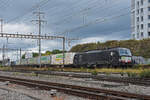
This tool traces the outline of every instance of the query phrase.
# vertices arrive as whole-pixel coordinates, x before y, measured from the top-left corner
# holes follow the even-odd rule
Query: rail
[[[49,82],[45,81],[41,81],[25,79],[16,78],[12,77],[0,76],[0,81],[11,81],[9,82],[19,84],[31,87],[38,87],[40,89],[48,90],[53,89],[57,89],[58,91],[73,95],[74,95],[86,98],[97,100],[125,100],[131,98],[135,99],[150,100],[150,96],[148,95],[143,95],[131,93],[117,91],[104,89],[96,88],[84,87],[80,86],[72,85],[57,83]]]

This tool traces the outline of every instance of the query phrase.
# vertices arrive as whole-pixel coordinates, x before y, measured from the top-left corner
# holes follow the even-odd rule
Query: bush
[[[87,70],[83,67],[81,67],[80,70],[81,72],[85,72]]]
[[[137,77],[137,73],[127,72],[128,77],[133,78]]]
[[[129,48],[131,51],[133,55],[138,56],[142,56],[146,58],[150,58],[150,39],[145,39],[141,40],[127,40],[115,41],[117,40],[102,42],[93,43],[79,44],[74,46],[69,50],[72,52],[82,52],[92,50],[100,50],[108,48],[116,47],[120,47]]]
[[[91,75],[92,74],[93,75],[97,75],[98,73],[96,70],[92,71]]]
[[[150,70],[146,70],[144,71],[139,74],[141,78],[150,78]]]
[[[133,67],[134,69],[138,69],[144,67],[141,65],[134,65]]]

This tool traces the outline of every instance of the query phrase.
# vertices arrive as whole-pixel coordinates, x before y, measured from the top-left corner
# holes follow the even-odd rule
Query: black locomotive
[[[104,66],[111,67],[124,67],[131,66],[133,65],[132,60],[132,55],[130,50],[126,48],[113,48],[109,49],[103,50],[90,51],[82,53],[77,53],[74,58],[74,65],[78,66],[89,67],[94,67],[92,66],[99,67],[106,67]]]

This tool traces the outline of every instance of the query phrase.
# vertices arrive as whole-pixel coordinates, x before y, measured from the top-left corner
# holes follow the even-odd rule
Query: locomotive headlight
[[[123,60],[119,59],[119,63],[120,62]]]

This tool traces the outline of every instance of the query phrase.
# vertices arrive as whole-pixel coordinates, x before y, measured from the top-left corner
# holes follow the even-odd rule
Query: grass
[[[47,67],[39,68],[31,68],[31,67],[27,69],[29,70],[44,71],[60,71],[64,70],[62,71],[77,72],[88,72],[92,74],[93,75],[97,75],[99,73],[104,73],[108,75],[112,73],[116,73],[121,74],[122,77],[125,73],[126,75],[127,73],[128,77],[138,77],[136,76],[141,77],[150,77],[150,69],[148,68],[143,68],[140,64],[140,67],[129,68],[125,69],[117,68],[118,69],[112,68],[99,68],[91,69],[82,67],[80,68],[59,68],[53,67],[45,68]],[[10,67],[0,67],[0,70],[12,70],[12,68]],[[35,75],[35,73],[32,73],[32,75]]]
[[[136,68],[130,68],[126,69],[116,68],[118,69],[112,68],[98,68],[92,69],[86,68],[80,67],[82,68],[54,68],[50,67],[48,68],[30,68],[26,69],[29,70],[44,71],[60,71],[64,70],[62,71],[77,72],[87,72],[91,73],[95,72],[100,73],[121,73],[119,74],[128,73],[137,73],[138,74],[146,70],[150,70],[150,69]],[[12,68],[10,67],[0,67],[0,70],[12,70]],[[22,69],[21,67],[20,69]]]
[[[128,77],[150,77],[150,69],[149,68],[145,68],[145,69],[140,66],[141,67],[131,68],[123,69],[119,68],[115,69],[116,68],[108,68],[110,69],[106,68],[98,68],[92,69],[86,68],[80,67],[82,68],[63,68],[63,71],[69,71],[73,72],[71,71],[76,72],[88,72],[92,74],[93,75],[97,75],[99,73],[104,73],[108,75],[110,75],[112,73],[116,73],[121,74],[122,77],[125,73],[126,75],[127,73]],[[51,68],[50,70],[61,71],[60,69],[54,68],[56,69]]]
[[[2,71],[7,70],[12,70],[12,68],[11,67],[7,67],[6,65],[6,67],[0,66],[0,70]]]
[[[132,69],[128,68],[130,69],[126,69],[116,68],[118,69],[111,68],[107,69],[109,68],[104,68],[100,69],[96,69],[97,72],[104,73],[121,73],[119,74],[127,73],[137,73],[137,74],[142,72],[144,70],[142,69],[138,69],[140,68],[136,69]]]
[[[92,72],[90,73],[93,75],[97,75],[99,73],[95,70]]]
[[[145,78],[150,78],[150,70],[145,70],[138,75],[142,78],[144,77]]]

